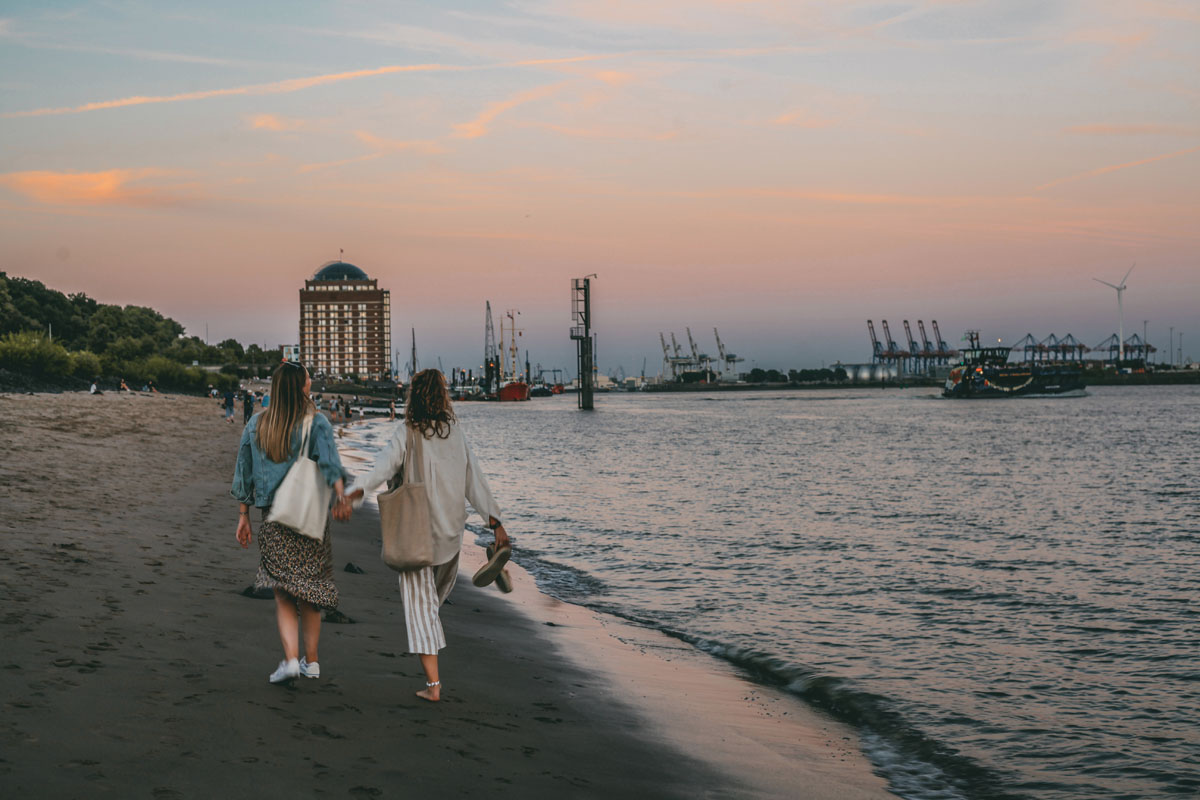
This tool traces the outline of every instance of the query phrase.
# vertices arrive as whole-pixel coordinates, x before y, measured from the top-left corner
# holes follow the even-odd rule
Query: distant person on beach
[[[250,391],[246,390],[243,395],[243,420],[244,424],[248,423],[253,413],[254,403],[254,394]]]
[[[389,403],[389,420],[393,422],[396,418],[396,407],[394,397]]]
[[[231,389],[225,391],[224,398],[225,420],[233,425],[233,419],[235,404],[235,394]]]
[[[246,549],[252,540],[250,506],[258,507],[262,520],[258,537],[260,560],[254,586],[274,591],[276,620],[285,658],[268,678],[271,683],[281,683],[302,676],[317,679],[320,675],[318,652],[322,609],[335,609],[339,596],[332,577],[332,551],[328,519],[321,542],[279,523],[266,521],[275,492],[297,458],[314,458],[326,482],[333,488],[339,507],[344,507],[344,474],[329,421],[316,413],[309,395],[311,381],[304,365],[292,361],[282,363],[273,374],[271,391],[276,402],[261,414],[254,415],[243,430],[230,494],[240,503],[236,539]],[[299,453],[304,418],[312,417],[309,452]],[[304,655],[301,659],[298,642],[303,631]]]
[[[438,610],[455,584],[464,527],[467,517],[465,498],[495,532],[495,547],[507,546],[509,540],[485,477],[458,425],[443,376],[439,370],[429,369],[416,374],[411,381],[406,406],[406,423],[394,429],[390,440],[369,473],[356,481],[345,499],[358,503],[363,496],[394,477],[404,463],[408,431],[421,438],[423,457],[421,468],[428,496],[434,541],[434,566],[398,574],[410,652],[418,654],[426,677],[426,688],[416,694],[427,701],[440,701],[441,689],[437,654],[446,644]]]
[[[119,387],[118,392],[129,392],[131,391],[126,382],[124,378],[120,379]]]
[[[264,392],[261,403],[261,407],[264,411],[269,407],[270,400],[270,396],[269,392]]]
[[[99,377],[93,378],[89,391],[89,393],[93,395],[102,395],[103,393],[100,389],[98,385],[99,381]]]

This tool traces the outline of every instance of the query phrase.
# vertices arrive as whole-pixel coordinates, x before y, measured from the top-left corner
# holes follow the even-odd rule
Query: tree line
[[[65,294],[34,280],[9,276],[0,270],[0,368],[45,379],[92,378],[125,379],[133,388],[152,382],[162,388],[203,391],[209,384],[221,389],[236,387],[241,377],[267,374],[283,358],[280,349],[264,350],[255,343],[245,347],[232,338],[211,346],[196,336],[186,336],[183,325],[146,306],[102,304],[82,293]],[[221,367],[219,372],[202,369],[200,365]]]

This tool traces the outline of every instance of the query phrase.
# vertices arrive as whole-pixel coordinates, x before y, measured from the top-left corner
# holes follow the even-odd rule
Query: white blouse
[[[492,496],[485,476],[457,424],[451,422],[449,436],[443,439],[436,435],[422,441],[422,470],[430,506],[430,515],[434,538],[434,564],[446,563],[458,554],[467,517],[466,501],[481,516],[486,524],[490,517],[500,520],[501,511]],[[391,438],[370,471],[345,490],[347,495],[360,487],[369,495],[400,471],[405,459],[407,426],[399,422],[394,428]]]

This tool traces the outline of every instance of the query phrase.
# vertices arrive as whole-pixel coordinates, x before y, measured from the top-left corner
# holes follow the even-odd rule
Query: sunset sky
[[[1136,262],[1125,297],[1125,325],[1165,349],[1169,326],[1185,333],[1184,351],[1200,355],[1200,6],[1192,0],[929,0],[925,2],[713,0],[273,3],[7,2],[0,6],[0,270],[109,302],[149,305],[182,322],[191,334],[272,345],[297,341],[298,290],[319,266],[340,253],[392,291],[394,346],[406,350],[412,326],[425,365],[477,367],[482,354],[484,305],[520,309],[531,362],[571,367],[569,279],[592,273],[601,371],[659,372],[659,332],[692,333],[713,353],[712,328],[751,366],[794,368],[870,360],[865,321],[888,319],[896,337],[903,319],[937,320],[951,344],[969,327],[989,338],[1072,333],[1092,345],[1117,330],[1116,294],[1091,278],[1116,282]]]

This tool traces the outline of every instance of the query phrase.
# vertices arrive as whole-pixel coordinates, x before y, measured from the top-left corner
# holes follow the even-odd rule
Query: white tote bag
[[[306,416],[303,423],[299,455],[275,492],[268,521],[282,524],[306,536],[319,541],[323,540],[332,490],[328,485],[316,462],[309,458],[309,443],[313,417]]]

